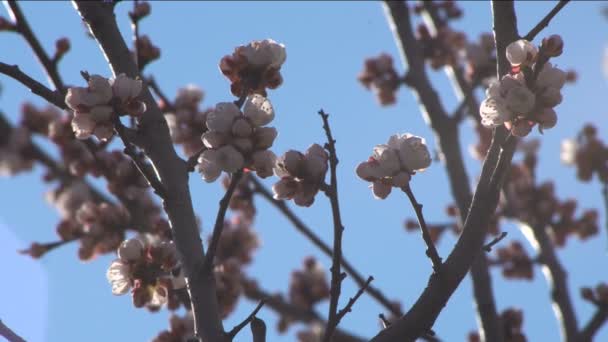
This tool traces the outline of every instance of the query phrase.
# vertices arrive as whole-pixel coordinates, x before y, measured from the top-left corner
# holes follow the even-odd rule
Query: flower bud
[[[537,121],[538,120],[540,125],[543,129],[547,129],[551,128],[555,126],[557,122],[557,116],[555,111],[551,108],[545,107],[539,114],[537,117]]]
[[[278,134],[276,128],[272,127],[260,127],[255,130],[253,138],[255,142],[255,149],[267,149],[272,146],[274,141]]]
[[[256,127],[264,126],[271,122],[274,118],[274,110],[270,101],[266,98],[262,96],[257,94],[253,94],[246,99],[243,109],[244,116],[248,118],[253,126]]]
[[[232,134],[236,136],[236,137],[240,137],[244,138],[249,136],[252,132],[252,128],[248,121],[242,118],[238,118],[240,119],[235,120],[232,126]]]
[[[218,103],[213,111],[207,114],[206,125],[209,130],[218,132],[227,133],[231,131],[233,122],[236,117],[240,116],[240,110],[234,103],[230,102],[225,102],[221,103]]]
[[[228,139],[227,135],[226,134],[215,131],[207,131],[202,135],[202,139],[203,143],[207,148],[211,148],[216,149],[222,146],[227,143]]]
[[[130,261],[135,261],[139,259],[143,255],[144,247],[143,243],[137,238],[132,238],[122,242],[118,249],[118,256],[121,260],[129,262]]]
[[[372,188],[373,194],[376,199],[385,199],[390,193],[392,189],[391,185],[384,182],[384,181],[379,180],[374,182],[373,181]]]
[[[561,55],[563,51],[563,47],[564,43],[560,35],[552,35],[543,39],[541,44],[541,48],[544,54],[549,57],[556,57]]]
[[[129,100],[133,99],[138,96],[142,89],[143,84],[141,80],[135,80],[128,77],[124,74],[119,74],[115,79],[109,80],[112,85],[112,89],[114,96],[118,97],[121,101],[125,102]]]

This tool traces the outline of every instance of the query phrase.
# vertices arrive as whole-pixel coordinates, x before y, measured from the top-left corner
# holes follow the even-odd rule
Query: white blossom
[[[538,50],[533,44],[526,40],[521,39],[516,41],[509,44],[506,48],[506,56],[510,63],[514,66],[518,66],[522,64],[528,64],[532,62],[535,58],[538,52]]]
[[[198,160],[197,170],[201,175],[206,182],[212,182],[216,180],[220,175],[222,171],[217,161],[218,159],[218,152],[215,150],[205,150],[201,155]]]
[[[122,261],[117,259],[113,261],[107,271],[106,275],[107,279],[110,283],[112,288],[112,293],[115,295],[122,295],[127,293],[131,287],[129,277],[130,279],[130,266]]]
[[[132,238],[122,242],[117,251],[119,259],[126,262],[138,260],[142,255],[144,251],[144,245],[140,239],[136,238]]]
[[[113,95],[118,98],[122,101],[125,102],[135,98],[139,95],[142,89],[142,80],[138,80],[132,79],[128,77],[123,73],[122,73],[109,81],[112,87]]]
[[[217,104],[214,110],[207,115],[206,124],[209,130],[218,132],[227,133],[231,131],[232,126],[234,119],[240,115],[240,111],[238,107],[232,102],[225,102]]]
[[[244,104],[243,113],[245,117],[249,119],[252,124],[256,127],[264,126],[268,124],[273,120],[275,115],[273,107],[270,101],[266,98],[258,94],[253,94],[247,98]]]
[[[276,159],[275,155],[272,151],[266,150],[260,150],[262,151],[257,151],[253,153],[252,158],[254,167],[258,176],[262,178],[265,178],[273,175],[273,171]]]
[[[265,39],[267,40],[255,41],[250,43],[242,48],[242,53],[250,64],[260,67],[266,67],[279,68],[284,62],[286,58],[286,54],[284,45],[278,43],[271,39]]]

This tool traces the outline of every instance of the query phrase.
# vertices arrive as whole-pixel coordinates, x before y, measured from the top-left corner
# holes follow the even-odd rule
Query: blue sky
[[[366,183],[356,178],[353,169],[371,153],[372,147],[398,132],[411,132],[426,138],[432,148],[436,142],[421,116],[414,98],[406,88],[399,91],[397,105],[384,108],[355,80],[366,58],[386,51],[400,61],[379,2],[152,2],[152,15],[142,22],[141,33],[149,35],[162,50],[162,59],[147,67],[147,74],[153,74],[170,97],[181,87],[191,82],[205,89],[204,107],[232,99],[228,83],[218,70],[218,61],[236,46],[257,39],[272,38],[287,45],[287,61],[282,70],[284,85],[269,94],[277,114],[273,124],[280,132],[273,149],[278,154],[325,141],[317,110],[328,111],[338,147],[341,203],[345,229],[344,240],[345,256],[365,275],[374,275],[374,284],[392,298],[401,299],[404,309],[413,303],[425,285],[431,270],[418,234],[405,234],[401,222],[414,214],[404,196],[394,192],[386,201],[373,200]],[[7,279],[0,283],[0,318],[31,341],[146,341],[168,326],[166,311],[153,314],[133,308],[128,297],[113,297],[104,273],[113,256],[102,257],[85,264],[76,259],[76,246],[67,246],[35,262],[13,252],[35,241],[54,241],[57,214],[43,199],[48,187],[39,181],[43,171],[38,167],[31,173],[0,181],[0,230],[2,262]],[[575,135],[585,122],[595,122],[603,136],[608,130],[605,107],[599,105],[608,88],[601,68],[608,22],[600,13],[600,2],[577,2],[569,4],[539,37],[559,32],[565,40],[564,54],[554,61],[561,67],[578,71],[579,82],[564,89],[564,101],[557,109],[559,124],[543,135],[538,178],[555,180],[560,198],[579,197],[580,208],[600,208],[600,223],[605,219],[598,181],[582,184],[576,181],[574,170],[563,167],[559,161],[559,142]],[[326,267],[331,263],[267,204],[257,199],[258,213],[255,226],[264,244],[246,273],[256,276],[263,288],[285,292],[291,270],[300,267],[303,256],[316,255]],[[68,2],[22,2],[22,8],[49,53],[58,37],[69,36],[73,47],[59,67],[67,84],[81,84],[80,69],[109,76],[109,69],[95,42],[85,37],[80,18]],[[513,305],[524,309],[524,328],[529,340],[558,340],[559,333],[550,304],[549,291],[539,268],[532,282],[503,280],[498,270],[493,270],[495,295],[499,310]],[[568,279],[581,325],[593,314],[592,306],[578,299],[578,287],[608,280],[601,266],[605,265],[607,240],[604,229],[598,237],[583,244],[572,238],[558,256],[570,273]],[[476,325],[468,277],[452,298],[433,328],[446,341],[463,340]],[[442,164],[436,163],[413,179],[412,186],[430,222],[445,221],[444,207],[452,202]],[[0,33],[0,62],[17,64],[35,79],[46,80],[25,42],[14,34]],[[190,179],[195,209],[202,219],[204,234],[209,232],[222,192],[219,183],[206,184],[194,173]],[[362,336],[372,336],[378,331],[377,316],[383,309],[365,295],[340,325]],[[463,2],[465,17],[453,25],[473,39],[492,29],[490,7],[488,2]],[[0,109],[15,122],[23,100],[44,103],[15,82],[1,75]],[[331,241],[332,233],[329,202],[321,196],[311,208],[294,209],[325,241]],[[551,2],[523,2],[516,5],[520,32],[525,33],[553,7]],[[442,71],[430,73],[448,112],[458,104],[451,88]],[[270,327],[268,341],[293,341],[296,328],[286,335],[277,335],[273,326],[277,318],[271,310],[263,308],[259,315]],[[229,328],[241,320],[257,304],[242,300],[234,313],[224,323]],[[117,5],[117,17],[124,36],[131,37],[127,13],[131,6],[125,3]],[[476,139],[468,124],[462,126],[463,150]],[[348,278],[344,283],[342,304],[358,289]],[[446,256],[456,240],[451,237],[440,240],[439,253]],[[507,239],[523,239],[515,226],[505,221],[501,228],[510,233]],[[469,176],[476,177],[480,165],[466,154]],[[608,329],[603,329],[597,340],[608,339]],[[325,316],[328,307],[324,302],[317,309]],[[246,330],[236,340],[250,340]]]

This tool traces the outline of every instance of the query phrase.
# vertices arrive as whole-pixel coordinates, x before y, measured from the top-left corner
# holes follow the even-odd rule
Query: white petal
[[[248,97],[245,102],[243,109],[244,116],[248,118],[254,127],[258,127],[266,125],[271,122],[274,118],[275,113],[272,105],[270,101],[266,98],[258,94],[255,94]]]

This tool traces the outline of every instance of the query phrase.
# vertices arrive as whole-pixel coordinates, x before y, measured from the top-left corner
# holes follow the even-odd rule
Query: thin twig
[[[239,182],[243,175],[243,171],[240,170],[232,175],[231,181],[225,194],[219,202],[219,209],[217,214],[211,241],[209,245],[208,250],[203,263],[203,271],[212,269],[213,265],[214,259],[224,225],[224,221],[227,209],[231,198]]]
[[[355,296],[350,298],[345,307],[338,312],[336,326],[340,323],[341,319],[348,313],[352,311],[352,308],[355,303],[358,299],[363,293],[369,284],[374,280],[373,276],[369,276],[366,282],[363,287],[359,288],[359,289],[355,295]]]
[[[256,315],[259,311],[264,305],[265,303],[265,299],[262,299],[256,307],[247,318],[237,325],[230,331],[228,332],[228,336],[232,339],[248,324],[254,319]]]
[[[138,170],[150,185],[156,194],[162,199],[166,199],[166,191],[165,187],[149,165],[141,159],[142,155],[138,153],[135,149],[132,137],[136,136],[137,131],[131,129],[124,126],[117,114],[114,119],[114,128],[124,145],[124,153],[130,157]]]
[[[381,313],[378,315],[384,329],[391,325],[390,321],[388,321],[388,320],[383,313]]]
[[[427,246],[426,254],[432,262],[434,272],[439,273],[441,269],[442,264],[442,260],[438,253],[433,241],[430,235],[429,230],[426,224],[422,210],[423,205],[418,202],[415,197],[409,183],[405,186],[401,188],[406,194],[410,201],[413,208],[414,208],[419,224],[422,235],[424,241]]]
[[[605,323],[608,319],[608,306],[598,306],[596,311],[589,321],[583,328],[580,333],[577,341],[586,342],[592,342],[594,337],[599,330]]]
[[[158,84],[153,76],[149,76],[145,78],[145,81],[151,90],[159,97],[163,104],[162,109],[167,112],[171,112],[175,111],[175,107],[173,103],[166,95],[162,90]]]
[[[541,32],[544,28],[548,26],[550,22],[557,14],[570,0],[560,0],[558,4],[537,24],[534,28],[529,31],[529,33],[524,36],[523,39],[531,41],[535,38],[537,34]]]
[[[604,212],[605,218],[605,228],[608,233],[608,182],[604,182],[602,188],[602,194],[604,203],[605,213]]]
[[[190,172],[192,172],[195,170],[197,163],[198,165],[198,160],[200,156],[207,148],[206,146],[203,146],[196,152],[191,156],[190,156],[186,162],[187,163],[187,167]]]
[[[65,93],[65,87],[55,64],[45,51],[37,38],[31,29],[30,26],[16,1],[11,0],[5,2],[7,8],[11,13],[15,21],[16,29],[27,42],[30,46],[41,64],[49,79],[49,80],[56,90],[63,94]]]
[[[50,89],[21,71],[17,65],[11,65],[0,62],[0,73],[4,74],[16,80],[28,88],[33,93],[43,98],[52,104],[62,109],[66,109],[67,107],[64,100],[64,96],[58,91],[54,91]]]
[[[302,222],[302,221],[288,206],[284,201],[274,199],[271,192],[255,177],[248,177],[254,188],[254,192],[260,195],[274,206],[291,222],[293,226],[324,253],[333,259],[333,254],[332,249],[315,234],[312,229]],[[375,299],[394,315],[399,316],[403,315],[401,311],[394,301],[390,300],[379,290],[371,285],[367,287],[366,292]],[[366,279],[342,256],[342,265],[347,272],[359,287],[364,286]]]
[[[338,196],[337,173],[336,169],[339,162],[335,147],[335,139],[333,138],[328,118],[330,116],[322,110],[318,112],[323,122],[323,128],[326,134],[327,140],[324,148],[329,152],[330,178],[329,190],[325,192],[330,201],[332,212],[334,230],[333,253],[331,271],[330,301],[327,327],[324,333],[323,341],[327,342],[331,341],[333,333],[339,322],[338,305],[341,289],[341,283],[345,276],[342,273],[340,268],[342,260],[342,236],[344,229],[341,219]]]
[[[491,252],[493,247],[507,236],[507,232],[502,232],[501,234],[493,239],[483,247],[483,250],[487,252]]]
[[[0,336],[4,337],[7,341],[12,342],[25,342],[27,341],[18,335],[7,326],[0,319]]]

